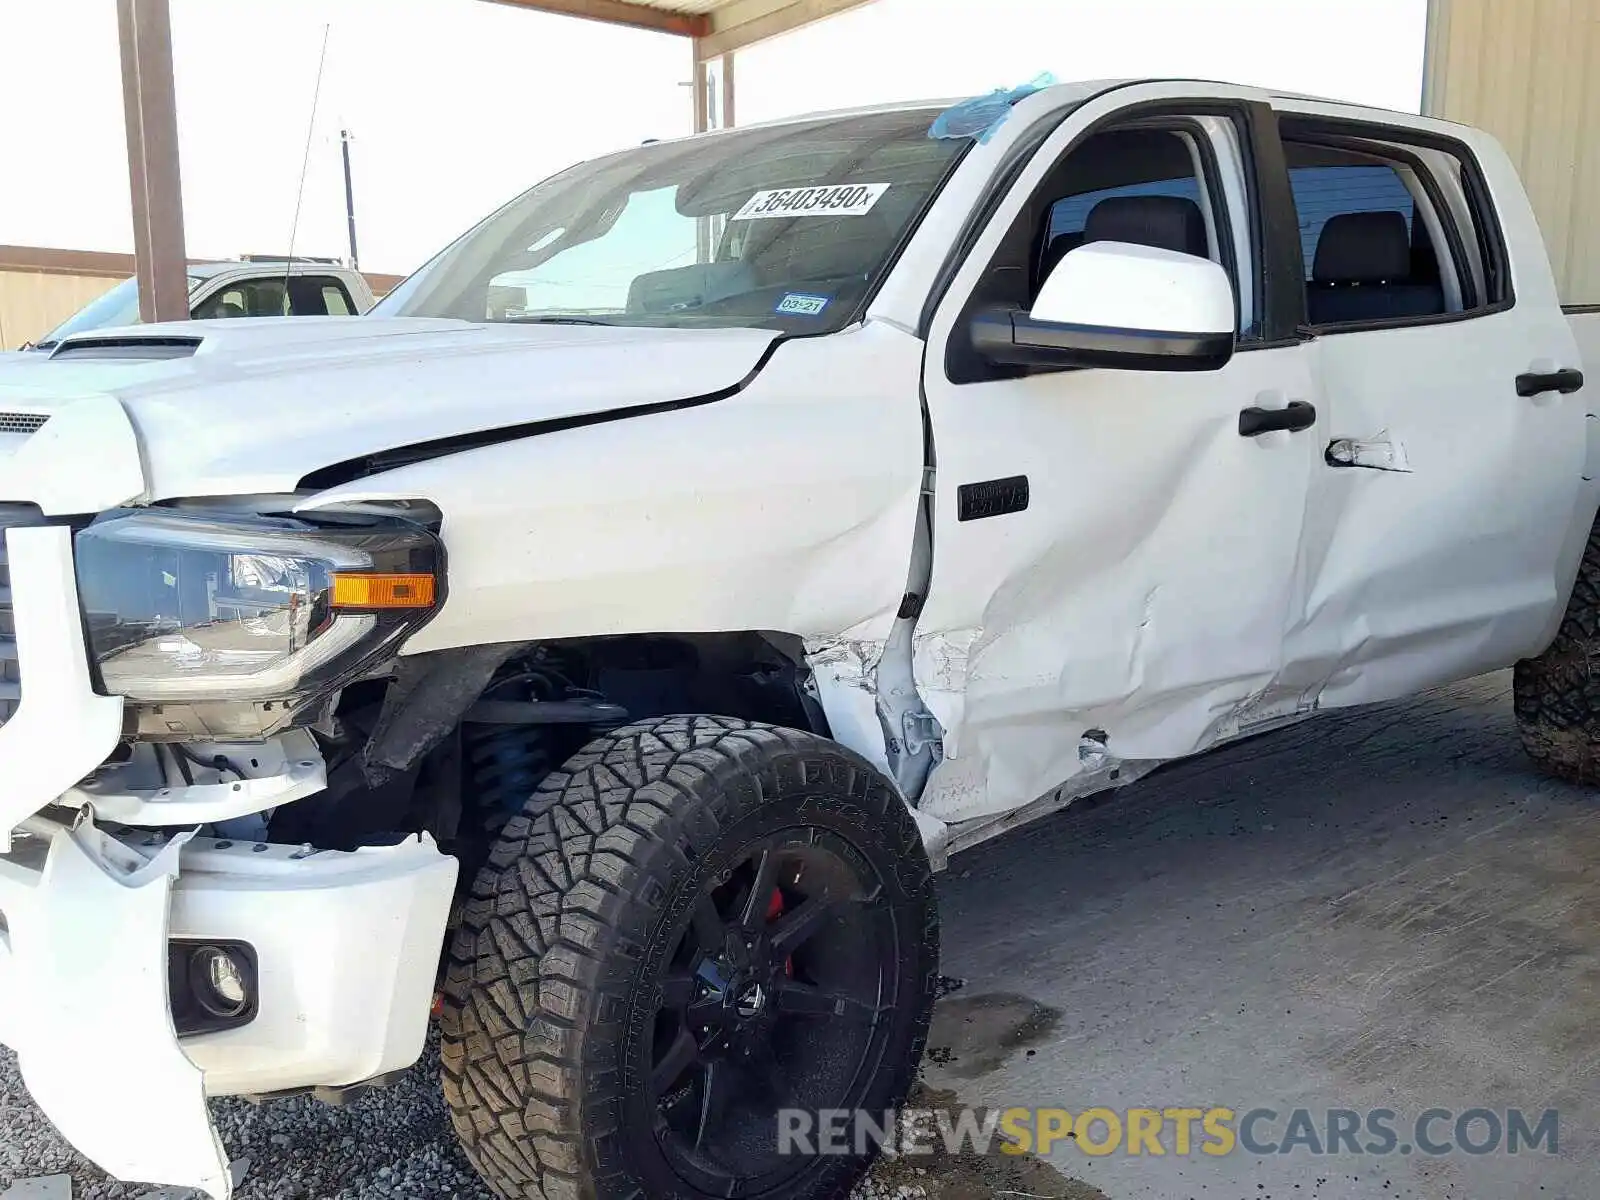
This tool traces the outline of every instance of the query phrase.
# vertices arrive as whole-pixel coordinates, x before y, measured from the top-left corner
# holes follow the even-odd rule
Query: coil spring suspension
[[[557,764],[554,754],[552,729],[535,726],[470,725],[463,729],[464,747],[479,808],[488,816],[508,817],[521,809],[540,782]]]
[[[492,827],[520,811],[544,777],[599,732],[622,724],[627,714],[615,705],[608,705],[598,693],[575,686],[565,675],[545,664],[523,664],[490,686],[485,699],[564,703],[594,707],[595,720],[573,722],[569,713],[558,723],[473,723],[470,719],[463,725],[463,746],[478,809]]]

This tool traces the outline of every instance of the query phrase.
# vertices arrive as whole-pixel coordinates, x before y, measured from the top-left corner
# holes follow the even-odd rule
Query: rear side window
[[[195,319],[277,316],[285,315],[288,311],[284,281],[278,278],[250,280],[227,286],[223,290],[195,306],[192,315]]]
[[[1393,166],[1350,163],[1345,165],[1292,167],[1290,171],[1291,186],[1298,214],[1305,278],[1311,280],[1317,246],[1328,219],[1340,213],[1396,211],[1404,218],[1408,235],[1412,234],[1416,206],[1410,192]]]
[[[1467,148],[1454,140],[1382,126],[1283,119],[1281,126],[1303,261],[1308,322],[1317,329],[1333,331],[1465,317],[1496,310],[1510,301],[1504,250],[1478,169]]]
[[[290,315],[304,316],[323,315],[352,315],[355,309],[341,281],[331,276],[293,276],[289,282]]]

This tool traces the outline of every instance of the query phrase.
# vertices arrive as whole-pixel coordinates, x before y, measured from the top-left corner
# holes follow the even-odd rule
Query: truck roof
[[[317,273],[342,272],[348,270],[341,263],[306,259],[280,260],[259,259],[227,260],[189,264],[185,270],[191,279],[209,279],[224,274],[242,271],[263,275],[312,272]]]
[[[819,110],[765,121],[742,124],[737,129],[775,127],[815,120],[824,117],[846,117],[876,113],[925,109],[937,111],[977,98],[973,95],[898,101],[873,105],[855,106],[834,110]],[[1061,81],[1038,90],[1063,102],[1081,101],[1101,92],[1116,88],[1145,83],[1176,82],[1180,77],[1152,76],[1106,78],[1087,80]],[[1387,111],[1353,101],[1278,88],[1239,84],[1273,98],[1310,100],[1374,112]],[[732,130],[718,130],[704,136],[712,136]],[[1229,83],[1222,80],[1197,81],[1210,83]],[[1415,112],[1400,115],[1415,117]]]

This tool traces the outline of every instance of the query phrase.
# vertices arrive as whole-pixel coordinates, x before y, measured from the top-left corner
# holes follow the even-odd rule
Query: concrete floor
[[[1426,1156],[1173,1156],[1162,1157],[1089,1157],[1069,1142],[1050,1156],[1053,1166],[1119,1200],[1295,1200],[1408,1196],[1462,1200],[1587,1200],[1600,1194],[1600,796],[1537,777],[1521,757],[1510,712],[1508,673],[1372,709],[1330,715],[1165,770],[1095,809],[1063,814],[956,858],[943,883],[945,973],[968,981],[946,1004],[939,1033],[954,1061],[927,1067],[927,1081],[973,1104],[1256,1109],[1396,1109],[1402,1140],[1427,1108],[1560,1110],[1560,1153]],[[1001,1010],[1034,1002],[1060,1013],[1049,1035],[1013,1049],[979,1044],[994,1033],[953,1006],[997,994]]]

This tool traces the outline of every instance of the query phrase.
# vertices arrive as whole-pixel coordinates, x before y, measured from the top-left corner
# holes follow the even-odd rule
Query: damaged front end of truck
[[[151,503],[135,429],[119,400],[103,394],[39,409],[36,427],[10,437],[0,471],[0,1041],[14,1050],[32,1096],[73,1145],[111,1175],[196,1188],[224,1200],[236,1185],[207,1109],[208,1097],[344,1093],[382,1080],[416,1061],[425,1037],[451,915],[496,837],[547,775],[596,736],[633,721],[682,712],[717,712],[823,734],[859,695],[885,734],[877,752],[887,769],[918,787],[937,755],[937,728],[917,739],[908,640],[896,684],[878,695],[876,678],[844,685],[812,675],[828,641],[770,632],[617,635],[451,646],[400,655],[450,597],[442,514],[430,502],[377,500],[306,505],[304,493]],[[936,853],[942,826],[923,831]]]

